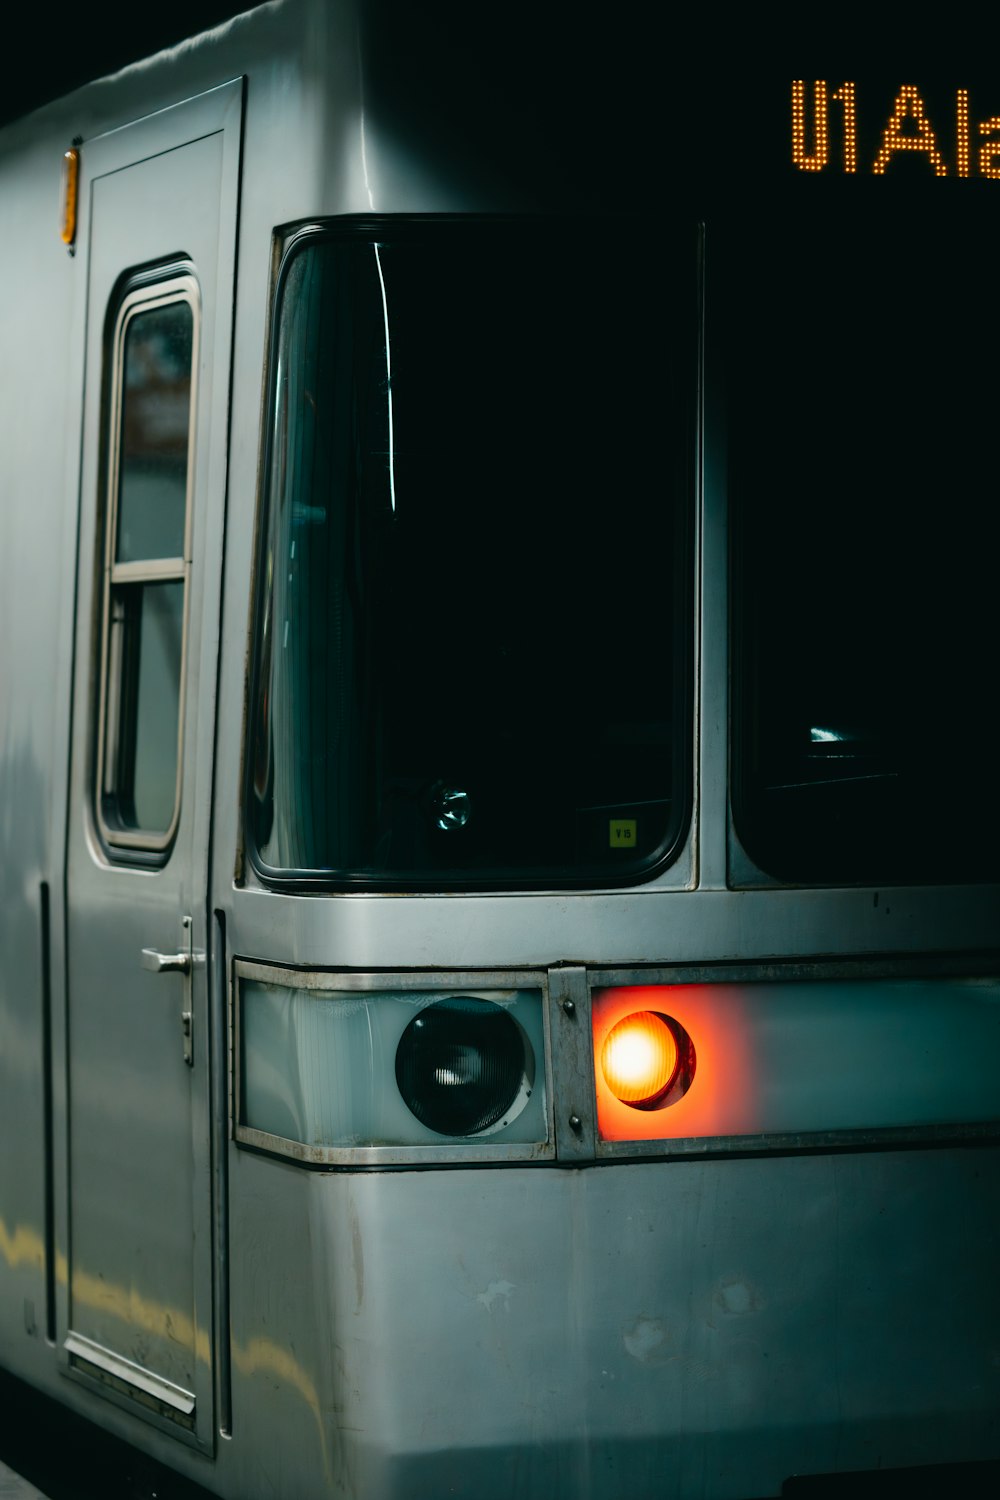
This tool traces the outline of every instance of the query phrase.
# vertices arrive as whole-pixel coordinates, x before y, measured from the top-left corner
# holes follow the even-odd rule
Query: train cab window
[[[680,247],[562,228],[451,220],[380,223],[302,236],[286,253],[278,285],[247,794],[248,845],[265,878],[439,888],[605,884],[640,879],[667,862],[680,845],[688,812],[690,477],[694,234]]]
[[[869,199],[826,199],[816,213],[798,212],[767,236],[733,235],[728,280],[731,481],[735,504],[735,825],[745,850],[770,875],[790,881],[955,881],[995,878],[1000,812],[992,711],[992,679],[998,639],[995,588],[998,531],[996,413],[1000,397],[1000,308],[992,267],[993,224],[955,196],[922,204],[917,189],[888,196],[876,179]]]
[[[190,276],[128,291],[117,306],[110,343],[108,461],[104,589],[104,618],[96,801],[101,832],[110,848],[161,851],[169,846],[179,813],[184,641],[190,552],[188,540],[193,398],[197,335],[197,287]]]

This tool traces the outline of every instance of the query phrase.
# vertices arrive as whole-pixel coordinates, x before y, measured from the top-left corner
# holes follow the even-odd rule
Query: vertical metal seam
[[[729,710],[729,600],[726,418],[717,370],[713,370],[714,322],[709,311],[706,286],[710,272],[705,225],[699,234],[699,453],[696,698],[697,889],[724,890],[727,885]]]
[[[596,1103],[594,1086],[590,992],[586,967],[575,965],[550,969],[548,978],[554,1107],[555,1146],[557,1162],[562,1165],[589,1164],[596,1159]]]
[[[227,988],[226,926],[224,913],[216,909],[211,929],[211,962],[209,974],[209,1008],[210,1090],[213,1101],[211,1131],[213,1139],[213,1241],[215,1293],[213,1311],[213,1328],[215,1348],[216,1426],[220,1435],[230,1437],[232,1433],[231,1327],[229,1273],[229,1201],[228,1158],[230,1110],[229,1065],[229,1006]]]
[[[43,1135],[45,1286],[45,1335],[48,1343],[54,1345],[56,1341],[56,1309],[54,1143],[52,1068],[52,1008],[50,888],[46,880],[40,883],[41,996]]]

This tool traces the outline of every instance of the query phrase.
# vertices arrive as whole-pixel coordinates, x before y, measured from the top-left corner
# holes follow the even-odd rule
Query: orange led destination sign
[[[864,160],[859,150],[857,85],[849,80],[832,87],[828,82],[796,80],[791,84],[791,138],[792,162],[802,171],[817,173],[829,168],[849,174],[886,175],[900,157],[922,160],[933,176],[1000,178],[1000,115],[977,122],[971,121],[969,89],[957,87],[949,118],[933,120],[919,89],[909,83],[898,88],[890,114],[881,129],[879,146],[873,157]]]

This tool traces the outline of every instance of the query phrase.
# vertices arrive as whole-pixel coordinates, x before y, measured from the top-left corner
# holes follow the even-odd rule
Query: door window
[[[96,800],[98,823],[107,846],[164,852],[172,840],[180,810],[184,662],[190,556],[190,503],[198,324],[197,285],[186,275],[128,290],[114,308],[109,360],[108,449],[103,616]]]

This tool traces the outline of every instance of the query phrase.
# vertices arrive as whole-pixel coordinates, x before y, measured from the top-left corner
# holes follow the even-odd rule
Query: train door
[[[186,1440],[206,1447],[212,1439],[212,1224],[206,937],[211,776],[227,446],[227,424],[242,88],[237,81],[85,144],[81,152],[81,240],[86,240],[87,319],[75,677],[67,858],[68,1288],[64,1357],[71,1375]]]

